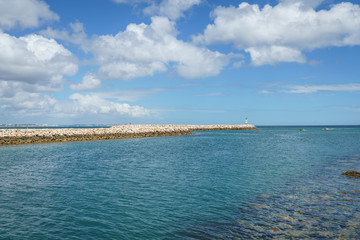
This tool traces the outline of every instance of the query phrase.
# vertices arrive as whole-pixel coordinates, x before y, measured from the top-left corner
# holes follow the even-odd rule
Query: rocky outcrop
[[[344,173],[342,173],[342,175],[350,177],[353,177],[357,179],[360,178],[360,172],[354,171],[348,170],[350,171],[348,171]]]

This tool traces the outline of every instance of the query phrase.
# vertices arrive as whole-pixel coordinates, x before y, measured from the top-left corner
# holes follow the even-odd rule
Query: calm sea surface
[[[299,127],[264,127],[257,131],[216,131],[198,132],[194,135],[186,136],[118,140],[107,141],[45,144],[0,147],[0,239],[257,239],[285,238],[302,239],[356,239],[360,239],[360,179],[346,177],[340,174],[348,170],[360,170],[360,127],[334,127],[324,131],[321,127],[305,127],[305,131],[299,131]]]

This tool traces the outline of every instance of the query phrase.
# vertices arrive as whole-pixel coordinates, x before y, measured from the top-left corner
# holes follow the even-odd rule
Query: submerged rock
[[[268,205],[262,204],[257,204],[253,206],[257,208],[263,209],[272,208]]]
[[[348,171],[344,173],[341,174],[349,177],[360,178],[360,172],[354,171],[348,170],[350,171]]]
[[[271,227],[269,230],[269,231],[274,233],[281,232],[281,229],[280,229],[276,227]]]
[[[278,216],[278,217],[290,222],[294,222],[293,223],[297,222],[297,220],[287,215],[280,215],[282,216]]]
[[[323,238],[332,238],[333,236],[334,235],[330,232],[324,232],[320,231],[321,232],[317,232],[319,233],[317,234]]]

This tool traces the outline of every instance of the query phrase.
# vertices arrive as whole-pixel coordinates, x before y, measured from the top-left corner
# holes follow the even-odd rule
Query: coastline
[[[32,129],[0,129],[0,146],[12,145],[31,144],[43,143],[64,142],[91,141],[117,139],[134,138],[153,137],[170,136],[189,135],[193,134],[192,131],[232,130],[258,130],[256,126],[248,124],[243,124],[239,125],[118,125],[107,128],[68,128],[50,129],[46,128]]]

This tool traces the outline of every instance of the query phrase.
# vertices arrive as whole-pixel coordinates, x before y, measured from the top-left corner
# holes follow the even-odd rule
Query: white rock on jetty
[[[191,134],[191,131],[222,130],[247,130],[258,129],[253,125],[134,125],[128,124],[126,125],[119,125],[108,128],[86,128],[42,129],[0,129],[0,145],[7,145],[29,143],[51,142],[64,141],[84,141],[93,140],[110,139],[123,138],[142,137],[161,136],[182,135]]]

